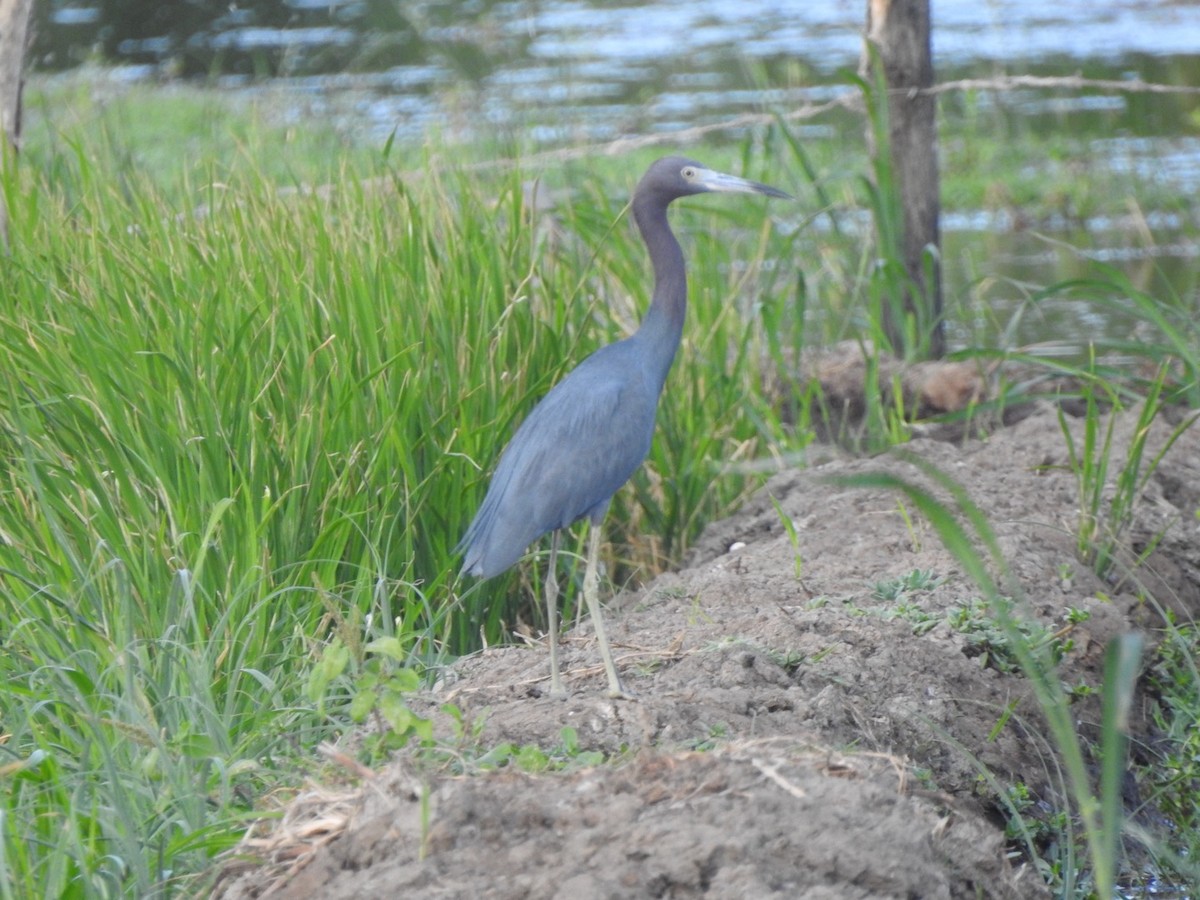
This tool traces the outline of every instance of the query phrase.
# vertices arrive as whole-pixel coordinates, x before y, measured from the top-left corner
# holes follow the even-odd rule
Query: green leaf
[[[421,679],[419,674],[416,670],[409,668],[402,668],[393,673],[388,680],[388,684],[391,689],[401,693],[413,693],[419,690],[421,686]]]
[[[352,720],[356,722],[363,722],[376,705],[377,697],[375,691],[368,689],[361,689],[355,693],[351,702],[349,713]]]
[[[408,655],[403,644],[396,636],[388,636],[371,641],[364,648],[367,653],[381,655],[400,663],[407,662]]]
[[[1138,633],[1120,634],[1110,641],[1105,652],[1102,698],[1101,758],[1101,820],[1102,840],[1105,856],[1101,862],[1114,874],[1120,859],[1120,838],[1124,821],[1122,785],[1125,777],[1129,729],[1129,716],[1141,663],[1144,638]]]
[[[310,672],[306,688],[306,697],[315,703],[323,699],[330,683],[344,672],[350,660],[350,651],[337,637],[325,648],[320,659]]]
[[[401,696],[389,692],[382,695],[379,701],[379,712],[397,734],[403,735],[408,733],[414,722],[415,715],[407,706]]]

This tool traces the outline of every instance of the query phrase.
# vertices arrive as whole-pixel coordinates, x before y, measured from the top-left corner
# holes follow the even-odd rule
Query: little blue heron
[[[597,561],[602,523],[612,497],[645,459],[651,444],[658,400],[681,338],[687,303],[685,264],[681,248],[668,224],[667,207],[678,198],[706,192],[752,193],[791,199],[788,194],[766,185],[714,171],[686,158],[666,157],[654,162],[635,188],[632,211],[653,266],[654,286],[649,310],[634,335],[597,350],[557,383],[522,423],[501,456],[483,502],[455,552],[465,550],[462,573],[488,578],[511,568],[531,543],[553,531],[545,590],[550,651],[552,696],[566,696],[558,668],[556,560],[561,532],[585,517],[591,520],[583,592],[593,622],[612,697],[629,697],[622,687],[608,643],[599,605]]]

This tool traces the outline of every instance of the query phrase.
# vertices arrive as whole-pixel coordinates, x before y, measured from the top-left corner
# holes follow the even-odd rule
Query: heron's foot
[[[639,702],[640,699],[637,694],[627,690],[619,683],[615,685],[610,685],[606,695],[611,699],[635,702]]]

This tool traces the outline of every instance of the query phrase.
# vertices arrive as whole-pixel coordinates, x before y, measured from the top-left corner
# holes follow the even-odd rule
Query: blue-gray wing
[[[567,527],[584,516],[602,517],[613,494],[622,486],[647,456],[653,432],[658,390],[647,383],[639,366],[621,367],[622,355],[599,353],[588,359],[552,389],[524,421],[502,455],[484,501],[459,546],[466,551],[462,571],[487,578],[510,568],[532,542],[551,530]]]

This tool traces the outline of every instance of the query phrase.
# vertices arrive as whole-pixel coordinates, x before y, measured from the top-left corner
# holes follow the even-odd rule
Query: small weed
[[[904,592],[903,582],[899,579],[876,582],[872,590],[872,598],[888,603],[894,602],[900,598]]]
[[[794,650],[780,650],[766,649],[766,653],[772,662],[784,669],[789,675],[793,674],[806,660],[806,656],[801,652]]]
[[[929,768],[916,765],[910,765],[909,770],[909,775],[924,789],[930,791],[939,791],[940,789],[933,771]]]
[[[663,601],[683,599],[687,595],[684,587],[677,585],[662,587],[656,588],[653,593],[654,599]]]
[[[606,759],[604,752],[596,750],[584,750],[579,746],[577,730],[570,726],[565,726],[561,729],[559,743],[548,749],[532,744],[517,745],[511,742],[502,742],[470,760],[470,768],[476,771],[491,771],[508,767],[514,767],[526,773],[559,772],[591,767],[604,763]]]
[[[1068,694],[1072,701],[1077,701],[1095,695],[1097,692],[1093,686],[1082,682],[1072,685],[1065,686]]]
[[[911,623],[914,635],[921,636],[932,630],[946,618],[940,613],[932,612],[905,601],[901,601],[886,612],[886,618],[900,618]]]
[[[1038,800],[1025,782],[1017,782],[1008,786],[1005,792],[1009,807],[1020,817],[1020,824],[1016,820],[1016,816],[1010,817],[1005,827],[1006,838],[1012,840],[1029,836],[1037,843],[1043,845],[1060,838],[1067,830],[1068,822],[1067,813],[1050,809]]]
[[[843,611],[849,615],[858,618],[864,617],[868,614],[868,610],[859,605],[857,596],[850,595],[837,599]],[[870,612],[877,612],[873,610]]]
[[[774,496],[770,496],[771,502],[788,537],[793,551],[794,573],[796,579],[801,580],[803,567],[803,560],[800,549],[799,537],[795,521],[785,513],[781,505]]]
[[[726,739],[729,733],[729,726],[722,721],[709,726],[706,737],[698,738],[686,743],[692,751],[707,752],[713,749]]]
[[[347,691],[339,696],[349,696],[347,714],[352,722],[361,723],[372,717],[378,726],[364,741],[363,749],[369,761],[382,761],[414,739],[426,744],[432,740],[432,721],[413,712],[408,705],[408,698],[421,688],[421,676],[416,670],[402,664],[409,659],[400,641],[393,636],[372,640],[362,648],[362,659],[353,660],[350,649],[336,636],[326,647],[309,673],[306,688],[307,696],[323,711],[331,688],[343,681],[346,671],[354,664]]]
[[[835,644],[830,644],[814,653],[809,657],[809,662],[814,664],[822,661],[827,656],[833,652],[836,646]]]
[[[1072,627],[1076,625],[1081,624],[1089,620],[1091,615],[1088,611],[1072,606],[1068,606],[1064,618],[1066,619],[1067,625]]]
[[[914,634],[918,636],[928,633],[944,620],[944,616],[938,612],[928,610],[909,600],[912,595],[928,591],[944,583],[944,579],[932,571],[917,569],[900,578],[884,580],[876,583],[872,590],[872,598],[889,605],[881,614],[888,619],[899,618],[911,623]]]
[[[570,726],[564,726],[560,732],[560,742],[546,752],[532,745],[523,745],[514,753],[513,762],[525,772],[562,771],[591,767],[602,764],[605,760],[605,755],[599,750],[584,750],[579,746],[577,730]]]
[[[952,629],[964,635],[968,641],[967,656],[978,657],[981,667],[991,667],[1005,673],[1017,673],[1021,671],[1020,660],[1013,647],[1014,636],[998,623],[990,603],[984,600],[973,599],[952,609],[947,618]],[[1054,632],[1035,622],[1020,618],[1014,624],[1019,636],[1029,650],[1036,654],[1048,651],[1051,664],[1057,664],[1073,647],[1073,642],[1060,631]]]
[[[875,599],[885,602],[896,602],[906,595],[931,590],[944,583],[944,579],[931,570],[924,570],[916,569],[900,578],[881,581],[876,583],[873,588],[872,595]]]

